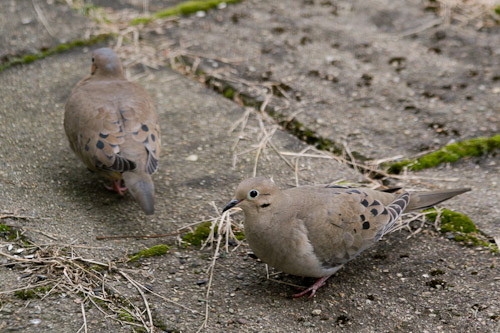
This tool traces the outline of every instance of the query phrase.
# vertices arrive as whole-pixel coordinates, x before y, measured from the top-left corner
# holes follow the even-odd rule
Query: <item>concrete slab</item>
[[[497,102],[499,89],[497,85],[500,48],[500,36],[493,31],[481,31],[443,24],[435,27],[439,20],[435,14],[424,11],[420,1],[396,2],[381,0],[377,1],[299,1],[277,2],[247,1],[220,11],[208,13],[206,18],[192,18],[169,30],[170,34],[190,46],[189,52],[216,60],[217,68],[211,68],[212,60],[203,69],[216,74],[232,84],[243,79],[252,84],[238,86],[243,92],[264,98],[262,90],[256,93],[254,87],[275,82],[281,83],[289,99],[284,98],[281,92],[276,92],[283,116],[295,115],[297,120],[323,137],[339,143],[346,142],[352,150],[370,158],[384,158],[401,154],[407,156],[443,146],[449,142],[479,136],[490,136],[499,132],[500,121]],[[225,63],[216,59],[228,59]]]
[[[27,54],[37,53],[41,51],[73,40],[85,38],[88,30],[92,25],[92,22],[86,17],[79,15],[64,2],[45,0],[6,0],[1,3],[0,22],[0,31],[2,31],[0,38],[0,63],[6,62],[13,57],[20,56]]]

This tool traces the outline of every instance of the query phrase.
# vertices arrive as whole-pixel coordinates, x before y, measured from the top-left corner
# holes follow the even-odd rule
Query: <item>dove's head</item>
[[[251,210],[257,210],[261,208],[271,207],[274,196],[279,192],[279,189],[272,179],[261,177],[247,179],[240,183],[236,190],[235,198],[232,200],[224,207],[223,212],[235,206],[241,207],[244,211]]]
[[[119,77],[123,76],[123,70],[119,59],[116,53],[112,49],[108,48],[101,48],[93,51],[92,57],[91,74],[94,75],[108,76],[115,77]]]

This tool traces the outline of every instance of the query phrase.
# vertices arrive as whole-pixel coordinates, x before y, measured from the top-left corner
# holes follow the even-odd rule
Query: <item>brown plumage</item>
[[[294,296],[299,297],[311,291],[311,297],[324,284],[327,279],[346,263],[379,240],[393,225],[405,211],[430,207],[470,189],[460,189],[415,193],[410,194],[404,191],[393,193],[364,188],[355,188],[340,186],[306,186],[282,190],[277,187],[272,180],[265,178],[251,178],[242,182],[237,188],[235,198],[225,207],[224,211],[235,206],[240,207],[244,213],[244,222],[246,239],[254,252],[262,261],[284,272],[295,275],[321,278],[313,286]]]
[[[115,191],[120,194],[128,188],[145,213],[149,215],[154,213],[154,187],[151,175],[157,171],[160,153],[160,129],[152,100],[144,90],[124,77],[120,61],[114,51],[108,48],[102,48],[93,52],[91,70],[91,74],[79,82],[72,92],[65,106],[64,128],[71,148],[89,169],[111,180]],[[122,178],[126,187],[121,186]]]

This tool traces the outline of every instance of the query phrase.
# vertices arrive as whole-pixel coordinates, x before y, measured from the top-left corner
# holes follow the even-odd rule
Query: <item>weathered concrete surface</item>
[[[500,36],[496,30],[476,32],[473,28],[445,25],[424,29],[429,22],[436,22],[437,15],[424,11],[422,1],[379,1],[245,1],[237,6],[229,6],[226,10],[209,13],[205,19],[193,18],[183,21],[179,28],[168,31],[173,37],[190,45],[190,52],[212,59],[229,59],[229,64],[217,62],[217,74],[228,78],[227,82],[234,84],[234,79],[244,79],[257,85],[269,82],[283,83],[288,96],[289,107],[280,111],[286,116],[297,113],[296,119],[322,136],[338,143],[347,142],[351,149],[366,157],[377,159],[399,155],[411,156],[420,152],[441,147],[451,141],[497,134],[500,130],[500,120],[498,107],[500,51]],[[256,96],[252,87],[241,85],[243,91]],[[234,68],[233,72],[220,70],[225,67]],[[412,31],[422,31],[417,34],[408,34]]]
[[[21,56],[30,53],[37,53],[44,49],[46,49],[74,40],[86,37],[86,33],[92,24],[89,19],[78,14],[64,3],[59,1],[39,0],[3,0],[0,5],[0,55],[0,64],[7,61],[12,57]],[[41,23],[44,18],[46,20],[48,29]],[[36,4],[41,14],[40,16],[35,9]]]
[[[137,81],[153,96],[161,122],[163,154],[159,173],[154,177],[157,191],[157,213],[150,218],[143,215],[128,194],[123,199],[105,190],[97,176],[90,174],[70,151],[62,127],[63,105],[73,85],[88,72],[89,54],[78,49],[28,65],[10,68],[0,74],[0,210],[35,217],[31,219],[3,219],[2,223],[27,227],[57,236],[57,240],[49,239],[39,232],[27,231],[27,237],[38,243],[72,243],[106,248],[77,249],[86,256],[106,262],[155,244],[166,243],[173,247],[165,256],[144,259],[133,265],[122,265],[135,271],[131,275],[157,292],[197,311],[193,313],[147,294],[154,316],[164,324],[167,331],[196,331],[203,321],[204,302],[207,285],[196,283],[205,278],[212,250],[176,248],[175,237],[153,240],[116,240],[96,241],[95,236],[112,235],[141,235],[171,232],[181,226],[215,216],[210,201],[221,208],[231,197],[238,182],[252,174],[254,153],[241,155],[233,166],[231,149],[240,133],[227,131],[244,113],[241,107],[198,83],[166,69],[152,72]],[[250,258],[245,246],[218,258],[210,299],[208,331],[331,331],[341,329],[352,332],[395,331],[419,331],[497,332],[500,328],[500,291],[498,287],[498,256],[479,248],[466,248],[428,230],[407,240],[408,233],[397,233],[359,257],[334,276],[313,300],[293,300],[288,297],[295,291],[292,287],[267,280],[263,264]],[[0,330],[35,332],[76,331],[82,326],[81,308],[76,295],[56,293],[43,300],[33,299],[28,303],[13,296],[0,294]],[[445,183],[422,179],[419,186],[454,187],[472,185],[475,191],[447,202],[446,208],[467,212],[473,220],[483,220],[486,227],[495,225],[495,210],[483,205],[477,192],[488,195],[488,205],[498,194],[493,183],[498,171],[498,157],[477,160],[480,166],[471,171],[470,161],[417,174],[432,177],[461,177],[459,182]],[[288,21],[279,10],[264,10],[259,2],[246,1],[240,5],[208,14],[205,19],[182,18],[178,25],[192,31],[184,40],[203,45],[230,21],[247,22],[257,36],[260,32],[249,18],[266,17]],[[362,180],[359,173],[331,160],[303,159],[300,165],[300,183],[321,183],[339,179],[357,182]],[[259,163],[258,174],[271,176],[284,187],[294,185],[294,172],[268,147]],[[24,286],[23,266],[4,266],[9,261],[0,257],[0,292]],[[118,325],[87,304],[86,308],[89,331],[129,332],[131,327]],[[202,49],[206,56],[245,58],[240,66],[258,66],[249,50],[234,48],[239,54],[216,52],[221,45],[214,42],[211,48]],[[278,130],[272,140],[279,150],[298,152],[306,146],[293,136]],[[252,117],[237,150],[241,152],[254,146],[261,138],[258,122]],[[117,278],[116,287],[142,307],[140,296],[125,280]],[[345,67],[346,86],[355,91],[376,88],[356,87],[357,76]],[[272,278],[305,286],[313,281],[280,274]],[[299,86],[304,101],[308,101],[319,84],[313,79],[310,86]],[[273,75],[281,75],[281,55],[275,54]],[[373,134],[372,145],[384,145],[383,137]],[[0,252],[8,251],[6,239],[0,241]],[[332,104],[341,111],[344,98]],[[289,113],[300,107],[292,100]],[[172,36],[186,33],[179,30],[168,32]],[[197,155],[197,161],[186,160],[189,155]],[[353,122],[345,122],[344,128],[357,125]],[[413,152],[402,140],[405,152]],[[312,310],[321,310],[321,315],[313,316]],[[289,8],[302,4],[289,1]],[[469,85],[472,94],[476,92],[475,85]],[[252,45],[250,33],[246,44]],[[194,29],[201,23],[205,29]],[[333,120],[322,116],[325,123]],[[420,134],[412,142],[420,142]],[[229,32],[223,37],[232,38]]]
[[[10,68],[0,75],[0,95],[4,96],[0,114],[2,127],[0,155],[1,165],[0,190],[2,194],[1,211],[46,218],[23,221],[22,226],[43,231],[58,238],[58,242],[84,244],[91,246],[107,246],[107,242],[96,241],[95,236],[133,234],[156,234],[174,231],[178,227],[202,220],[214,214],[209,201],[214,201],[221,208],[231,196],[237,183],[250,175],[253,167],[253,154],[243,155],[233,169],[231,149],[239,133],[228,133],[228,129],[243,115],[242,108],[198,84],[168,70],[156,72],[152,79],[141,83],[152,95],[157,108],[162,129],[163,153],[160,172],[155,176],[157,212],[152,218],[145,217],[130,196],[120,198],[104,189],[98,178],[86,170],[69,149],[62,127],[64,103],[72,88],[89,71],[90,55],[75,51],[26,66]],[[301,182],[327,182],[339,179],[361,181],[361,176],[342,164],[321,160],[307,162],[308,170],[301,171]],[[293,170],[268,151],[260,164],[258,174],[272,176],[281,184],[293,180]],[[99,249],[86,252],[101,260],[117,259],[129,252],[134,252],[158,242],[118,241],[111,244],[113,251]],[[306,146],[290,134],[278,132],[273,140],[279,149],[299,152]],[[49,317],[39,328],[50,331],[56,318]],[[40,233],[29,236],[37,243],[45,243],[49,240]],[[199,160],[192,162],[185,159],[194,153]],[[255,144],[254,138],[249,137],[242,145]],[[248,126],[256,126],[255,121],[251,121]],[[14,285],[3,290],[19,287]],[[9,326],[15,324],[8,320]]]

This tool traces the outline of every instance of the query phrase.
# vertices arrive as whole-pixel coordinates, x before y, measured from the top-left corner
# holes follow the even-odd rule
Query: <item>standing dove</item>
[[[317,289],[324,285],[326,280],[346,263],[379,240],[387,233],[402,214],[407,211],[429,207],[470,190],[466,188],[428,192],[409,193],[405,191],[399,194],[391,193],[397,189],[384,192],[366,188],[356,188],[340,186],[306,186],[281,190],[270,179],[258,177],[245,180],[238,185],[234,199],[222,211],[238,206],[243,210],[245,233],[248,243],[258,258],[279,270],[294,275],[319,278],[315,284],[294,296],[300,297],[310,292],[310,298],[316,293]]]
[[[111,180],[112,186],[108,188],[122,195],[127,188],[145,213],[149,215],[154,214],[154,187],[151,175],[158,170],[160,151],[160,129],[152,101],[148,94],[137,85],[127,80],[124,76],[120,60],[114,51],[108,48],[102,48],[93,52],[90,75],[79,82],[72,92],[65,106],[64,128],[71,148],[89,169]]]

